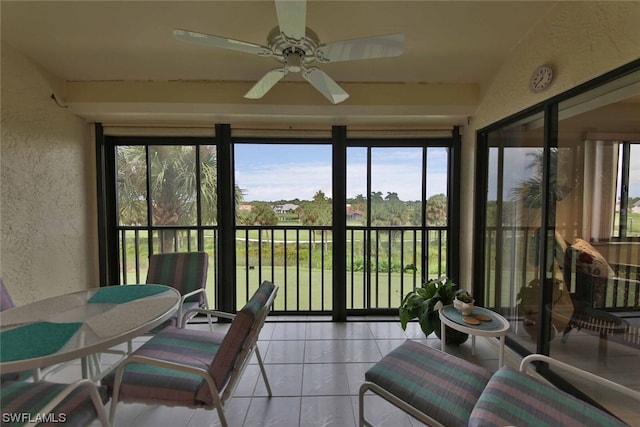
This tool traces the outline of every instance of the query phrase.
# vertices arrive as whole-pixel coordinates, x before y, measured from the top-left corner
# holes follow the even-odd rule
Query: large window
[[[99,149],[104,187],[101,193],[101,259],[106,265],[103,283],[144,283],[151,253],[205,250],[209,255],[207,294],[210,305],[225,310],[239,309],[262,280],[271,280],[281,288],[273,312],[287,314],[325,314],[337,319],[369,313],[395,314],[404,294],[427,279],[446,274],[456,278],[457,231],[452,225],[458,223],[457,197],[454,184],[453,161],[459,137],[450,136],[383,138],[347,138],[344,126],[305,137],[232,135],[229,125],[217,125],[215,137],[147,137],[105,136]]]

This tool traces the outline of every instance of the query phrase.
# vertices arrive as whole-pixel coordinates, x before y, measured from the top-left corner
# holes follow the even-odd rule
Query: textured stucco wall
[[[480,104],[468,127],[463,131],[462,209],[461,246],[470,250],[463,250],[461,256],[461,280],[463,287],[472,287],[471,273],[472,261],[473,202],[475,195],[475,136],[476,130],[592,79],[640,57],[640,2],[559,2],[519,45],[501,66],[492,83],[484,89]],[[550,63],[554,69],[554,84],[543,93],[533,94],[528,89],[529,78],[537,66]]]
[[[21,304],[41,298],[97,285],[96,261],[95,198],[92,194],[95,164],[90,141],[90,132],[87,124],[68,110],[57,107],[49,96],[61,83],[22,55],[3,43],[1,54],[1,125],[0,160],[0,272],[16,303]]]

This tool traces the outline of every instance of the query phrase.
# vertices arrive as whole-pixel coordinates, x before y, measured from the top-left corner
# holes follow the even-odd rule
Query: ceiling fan
[[[239,51],[274,58],[281,66],[266,73],[243,97],[250,99],[260,99],[288,73],[298,73],[332,103],[337,104],[347,99],[350,95],[321,69],[310,65],[315,62],[325,63],[398,56],[403,53],[404,35],[400,33],[338,41],[321,44],[317,35],[310,29],[306,27],[306,0],[275,0],[278,24],[267,36],[267,46],[181,29],[175,29],[172,34],[178,39],[187,42]]]

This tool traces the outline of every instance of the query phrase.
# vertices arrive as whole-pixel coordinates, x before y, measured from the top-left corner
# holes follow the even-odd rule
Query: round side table
[[[447,325],[455,330],[469,334],[472,338],[472,355],[475,355],[475,340],[476,336],[494,337],[499,337],[500,341],[499,358],[499,368],[503,366],[504,355],[505,337],[509,331],[510,325],[507,319],[497,313],[482,307],[474,307],[473,311],[471,314],[472,317],[477,314],[482,314],[489,317],[490,321],[482,321],[477,325],[468,324],[463,321],[463,317],[451,304],[443,307],[439,310],[439,317],[441,321],[441,349],[444,353],[446,344],[446,338],[445,330]]]

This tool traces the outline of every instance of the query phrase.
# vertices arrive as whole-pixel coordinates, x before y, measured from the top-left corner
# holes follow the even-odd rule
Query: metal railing
[[[277,313],[330,313],[333,308],[333,274],[340,274],[332,269],[333,246],[331,226],[308,226],[286,225],[282,226],[236,226],[236,304],[239,309],[244,304],[257,283],[267,279],[278,284],[281,290],[273,311]],[[436,278],[446,273],[447,227],[379,227],[347,226],[347,268],[344,274],[348,310],[368,311],[382,309],[397,309],[405,293],[422,283],[427,278]],[[216,271],[216,250],[224,250],[217,247],[217,229],[199,227],[167,227],[151,229],[136,227],[120,227],[120,254],[121,283],[143,283],[148,267],[149,248],[153,245],[153,252],[197,250],[200,238],[204,250],[210,255],[207,285],[207,294],[210,305],[215,307]]]

